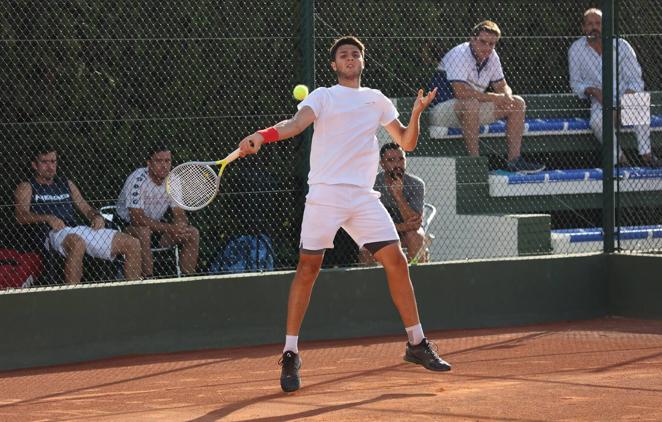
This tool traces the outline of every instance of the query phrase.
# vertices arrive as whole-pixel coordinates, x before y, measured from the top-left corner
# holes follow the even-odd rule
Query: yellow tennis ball
[[[296,100],[300,101],[304,100],[307,96],[309,92],[308,87],[305,85],[301,84],[294,86],[293,92],[293,96]]]

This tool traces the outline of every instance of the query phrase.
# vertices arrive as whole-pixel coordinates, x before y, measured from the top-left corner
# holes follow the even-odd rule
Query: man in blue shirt
[[[506,135],[508,148],[507,165],[508,170],[516,172],[531,173],[543,170],[546,166],[526,161],[521,157],[521,146],[524,127],[526,104],[520,96],[513,96],[511,88],[506,81],[499,57],[494,49],[501,35],[498,25],[491,21],[483,21],[474,27],[469,41],[454,47],[442,58],[430,87],[439,89],[430,112],[430,120],[432,125],[445,127],[462,128],[464,139],[470,156],[479,156],[479,136],[480,126],[502,119],[506,119]],[[494,92],[487,92],[489,87]]]

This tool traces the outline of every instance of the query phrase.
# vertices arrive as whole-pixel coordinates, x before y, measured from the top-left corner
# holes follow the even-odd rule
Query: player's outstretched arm
[[[246,137],[240,142],[239,147],[241,151],[242,157],[248,155],[257,153],[264,143],[269,143],[294,137],[304,131],[309,125],[313,123],[315,119],[315,115],[312,109],[306,106],[300,110],[290,119],[282,121],[272,127],[258,131]]]
[[[418,92],[417,97],[413,105],[411,117],[409,123],[406,127],[397,119],[385,126],[386,129],[396,143],[402,147],[406,151],[412,151],[416,146],[420,130],[420,115],[430,104],[435,97],[437,92],[437,88],[434,89],[424,96],[424,92],[421,88]]]

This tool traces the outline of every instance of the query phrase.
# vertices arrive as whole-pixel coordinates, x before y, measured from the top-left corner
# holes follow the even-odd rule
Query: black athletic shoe
[[[520,156],[514,160],[507,163],[507,170],[511,172],[523,174],[532,174],[540,172],[544,170],[546,166],[543,164],[532,162],[526,161]]]
[[[301,366],[301,360],[298,354],[291,351],[285,351],[278,364],[282,366],[280,382],[282,390],[285,392],[292,392],[298,390],[301,384],[300,381],[299,370]]]
[[[420,344],[413,346],[408,342],[406,346],[406,352],[403,359],[406,361],[424,366],[426,369],[434,371],[451,371],[451,365],[445,361],[437,354],[436,345],[430,343],[425,337]]]

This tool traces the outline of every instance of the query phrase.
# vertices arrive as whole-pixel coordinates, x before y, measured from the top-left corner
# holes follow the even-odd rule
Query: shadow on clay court
[[[293,394],[307,393],[317,387],[346,381],[351,379],[375,375],[385,372],[396,370],[406,364],[399,362],[398,364],[359,372],[354,371],[347,375],[324,381],[312,384],[304,385],[298,392],[292,393],[287,393],[279,392],[265,396],[257,397],[231,404],[213,411],[199,418],[192,419],[191,422],[205,422],[223,418],[237,411],[257,403],[282,398],[288,395]],[[329,406],[325,408],[272,418],[255,419],[261,421],[289,420],[296,418],[310,417],[329,412],[336,411],[340,409],[349,408],[377,401],[400,399],[412,397],[434,396],[434,394],[384,394],[377,398],[339,405]]]
[[[510,355],[509,350],[568,331],[572,332],[583,331],[591,335],[597,331],[602,336],[618,338],[617,333],[645,333],[662,334],[662,321],[626,321],[616,318],[604,318],[565,324],[539,325],[498,329],[454,330],[429,332],[431,340],[440,339],[458,339],[483,336],[488,336],[486,343],[463,348],[455,342],[455,347],[440,350],[440,354],[460,366],[476,363],[509,360],[519,360],[538,357],[561,359],[565,356],[578,356],[596,351],[591,348],[586,350],[558,350],[540,354]],[[175,362],[197,361],[177,368],[136,376],[125,377],[119,380],[76,388],[13,402],[11,406],[20,406],[46,401],[97,388],[120,385],[132,381],[148,379],[195,369],[204,368],[230,361],[239,353],[246,359],[274,356],[275,344],[254,347],[250,347],[115,358],[110,360],[7,372],[0,374],[5,378],[46,373],[65,373],[71,371],[88,371]],[[599,383],[584,383],[565,380],[536,379],[541,375],[585,372],[590,373],[604,372],[630,365],[634,366],[661,357],[660,347],[633,347],[617,342],[597,352],[603,353],[620,352],[626,354],[619,361],[596,367],[537,368],[532,371],[513,374],[473,374],[469,370],[453,371],[452,376],[467,379],[505,380],[529,383],[533,386],[545,384],[573,387],[580,386],[606,391],[627,391],[661,393],[662,389],[606,385]],[[312,397],[323,393],[318,387],[332,385],[342,387],[343,383],[360,377],[379,376],[391,371],[402,371],[407,364],[400,362],[396,364],[355,372],[334,373],[335,378],[313,383],[308,383],[297,393]],[[369,399],[324,407],[283,416],[258,419],[264,421],[311,417],[380,401],[399,400],[430,395],[426,394],[396,394],[381,394]],[[265,396],[254,397],[226,405],[193,420],[206,421],[221,419],[254,404],[282,399],[288,395],[279,391]],[[346,340],[354,346],[399,342],[400,335]],[[309,350],[348,347],[337,340],[306,342],[305,348]],[[487,359],[472,355],[482,351],[504,352],[506,356],[496,356]],[[273,381],[276,390],[277,378],[270,376],[260,381]],[[507,339],[490,337],[504,334],[515,335]],[[216,384],[228,386],[235,382],[246,382],[234,380],[228,383]],[[1,403],[0,409],[10,405]],[[646,353],[634,356],[632,352]]]
[[[356,407],[363,406],[369,404],[391,400],[402,400],[410,398],[425,397],[434,397],[436,394],[428,393],[411,394],[395,393],[383,394],[374,398],[362,400],[354,402],[328,406],[301,412],[279,416],[251,419],[251,421],[268,422],[272,422],[291,420],[298,420],[304,418],[315,417],[323,414]],[[227,416],[231,413],[257,402],[281,397],[286,393],[277,393],[263,398],[247,401],[231,406],[211,412],[206,415],[199,418],[193,419],[189,422],[205,422],[214,421]]]
[[[192,360],[213,360],[217,363],[233,359],[236,352],[243,356],[253,358],[260,358],[272,356],[276,356],[273,351],[274,345],[260,345],[258,346],[250,346],[205,350],[194,350],[156,354],[136,355],[130,355],[100,359],[91,361],[32,368],[27,368],[5,371],[0,371],[0,377],[5,378],[20,377],[47,373],[51,374],[64,373],[72,371],[80,371],[119,368],[127,368],[145,365],[184,362],[188,362]]]
[[[426,393],[412,394],[394,393],[389,394],[383,394],[377,397],[370,399],[362,400],[355,402],[329,406],[297,413],[282,416],[251,419],[252,422],[258,421],[261,422],[273,422],[296,419],[318,416],[327,413],[362,406],[368,404],[376,403],[391,400],[401,400],[419,397],[432,397],[436,394]]]
[[[648,355],[639,357],[635,359],[619,362],[615,364],[605,366],[598,368],[593,369],[591,372],[597,373],[601,372],[605,372],[617,368],[621,368],[625,366],[633,364],[652,360],[656,358],[662,357],[662,352],[659,352]]]
[[[468,374],[462,374],[454,373],[453,375],[460,378],[480,380],[490,380],[501,381],[506,380],[510,381],[527,382],[533,384],[547,384],[574,387],[585,387],[599,390],[603,389],[607,390],[628,391],[643,392],[658,393],[662,392],[662,389],[621,386],[615,386],[599,384],[573,382],[544,379],[527,378],[527,375],[507,376],[472,375]],[[563,371],[549,372],[554,373],[568,372],[577,373],[582,370],[575,368],[569,371]]]
[[[87,391],[91,389],[96,389],[115,385],[119,385],[127,382],[131,382],[139,380],[143,380],[193,369],[218,364],[221,360],[216,360],[211,362],[205,362],[178,368],[170,370],[157,372],[142,376],[133,376],[111,382],[93,385],[90,385],[78,388],[40,396],[15,402],[4,404],[0,404],[0,408],[18,406],[30,404],[63,396],[67,396],[76,393]],[[224,361],[230,360],[230,358],[222,359]],[[47,373],[47,368],[43,371]]]

